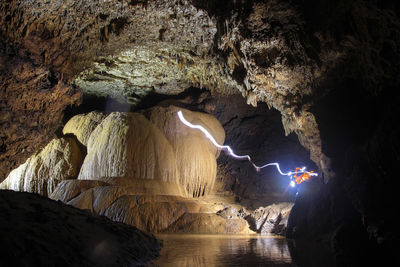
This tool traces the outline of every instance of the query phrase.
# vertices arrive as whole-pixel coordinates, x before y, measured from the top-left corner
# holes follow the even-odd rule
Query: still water
[[[291,251],[289,249],[287,238],[275,236],[245,235],[177,235],[158,235],[157,237],[162,240],[164,245],[160,257],[155,260],[150,266],[306,266],[302,264],[298,264],[292,260]],[[314,262],[307,266],[331,266],[329,262],[325,263],[319,262],[318,264]]]

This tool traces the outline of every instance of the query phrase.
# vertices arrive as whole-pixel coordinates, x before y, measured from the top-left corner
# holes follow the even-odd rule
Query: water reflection
[[[164,243],[164,247],[159,258],[154,261],[153,265],[158,266],[293,266],[286,239],[281,237],[261,236],[254,235],[250,236],[212,235],[159,235],[158,238],[162,239]]]
[[[161,256],[148,266],[256,266],[285,266],[308,267],[330,267],[335,266],[335,261],[330,251],[325,248],[320,244],[289,240],[283,237],[275,236],[245,235],[204,235],[170,234],[156,236],[164,242],[164,246],[161,252]]]

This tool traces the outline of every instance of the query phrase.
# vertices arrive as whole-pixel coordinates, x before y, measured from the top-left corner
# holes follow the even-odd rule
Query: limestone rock
[[[261,207],[245,217],[249,223],[251,229],[259,233],[267,234],[271,233],[280,234],[284,235],[286,231],[288,219],[293,203],[287,202],[282,202],[277,204],[273,204],[266,207]]]
[[[63,135],[71,134],[75,135],[79,142],[86,146],[89,138],[92,132],[96,127],[105,117],[101,112],[94,111],[87,114],[80,114],[73,117],[67,122],[63,129]]]
[[[216,118],[210,115],[198,112],[194,112],[172,106],[167,108],[157,107],[148,110],[144,112],[145,116],[157,126],[161,130],[172,145],[177,159],[177,167],[180,175],[179,181],[184,187],[190,196],[197,197],[210,193],[215,183],[217,166],[215,158],[219,156],[220,151],[208,140],[207,140],[202,132],[198,130],[189,128],[180,121],[176,114],[181,109],[184,116],[190,123],[200,125],[207,129],[219,144],[223,144],[225,139],[225,132]]]
[[[88,141],[88,152],[81,169],[78,179],[86,180],[95,179],[100,180],[105,177],[131,177],[135,179],[158,179],[169,182],[178,182],[177,177],[177,172],[174,154],[171,146],[162,133],[142,115],[137,113],[122,113],[114,112],[108,116],[96,127]]]
[[[106,117],[95,129],[88,140],[88,152],[81,169],[78,178],[82,180],[104,180],[111,177],[128,177],[136,180],[141,179],[154,180],[175,184],[177,188],[182,185],[186,192],[182,192],[178,189],[179,195],[185,194],[192,197],[197,197],[208,194],[212,189],[216,176],[216,158],[220,153],[200,131],[191,129],[182,123],[177,116],[178,108],[172,106],[168,108],[156,107],[145,111],[144,115],[137,113],[121,113],[115,112]],[[223,144],[225,135],[223,128],[213,116],[182,109],[184,115],[190,122],[202,125],[210,131],[219,143]]]
[[[125,195],[112,203],[107,209],[104,214],[111,219],[115,221],[118,221],[133,225],[141,229],[152,232],[157,232],[165,230],[173,223],[178,220],[180,217],[189,212],[198,212],[200,209],[199,205],[194,201],[189,199],[173,196],[145,196]]]
[[[145,231],[158,232],[166,229],[186,212],[199,212],[200,207],[194,200],[172,195],[151,195],[140,193],[141,187],[133,184],[141,180],[134,181],[131,186],[125,185],[120,186],[114,185],[110,185],[106,186],[102,185],[90,188],[84,191],[84,187],[88,187],[100,181],[82,181],[76,180],[74,181],[69,181],[59,185],[53,194],[53,199],[59,199],[69,204],[78,208],[88,210],[100,215],[104,215],[115,221],[122,222],[133,225]],[[83,192],[71,199],[69,194],[67,198],[62,194],[62,190],[68,189],[72,191],[71,188],[77,188],[76,193],[80,188]],[[89,186],[85,182],[90,182]],[[142,180],[143,183],[148,181]]]
[[[64,180],[59,183],[55,189],[49,196],[51,199],[55,200],[59,200],[65,203],[66,203],[79,195],[85,191],[91,188],[99,186],[103,186],[108,185],[106,182],[91,180]]]
[[[159,255],[161,245],[153,235],[145,233],[132,226],[113,222],[105,217],[100,217],[59,202],[54,201],[32,194],[0,190],[0,231],[3,235],[0,239],[0,266],[7,266],[140,266],[144,265],[149,261]]]
[[[45,196],[50,195],[60,181],[68,179],[72,179],[77,177],[82,160],[82,153],[75,139],[71,137],[67,137],[63,138],[55,138],[44,148],[42,150],[31,157],[23,164],[11,172],[7,178],[0,184],[0,189],[9,189],[17,191],[23,191],[35,193]]]
[[[204,213],[185,213],[178,221],[169,227],[167,231],[176,233],[179,232],[186,233],[191,232],[189,233],[215,234],[234,233],[249,234],[254,232],[250,230],[247,221],[241,218],[229,219],[224,218],[216,214]]]

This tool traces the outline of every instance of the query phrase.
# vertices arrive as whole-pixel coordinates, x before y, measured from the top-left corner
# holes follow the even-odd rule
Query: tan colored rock
[[[11,172],[7,178],[0,184],[0,189],[10,189],[16,191],[23,191],[35,193],[45,196],[50,195],[57,185],[57,184],[63,180],[76,178],[83,158],[82,153],[75,139],[71,137],[67,137],[63,138],[55,138],[45,147],[39,152],[32,156],[23,164]]]
[[[157,179],[168,182],[178,182],[178,178],[175,159],[171,145],[161,132],[141,114],[135,113],[121,113],[113,112],[96,127],[88,141],[88,153],[83,164],[79,175],[79,179],[86,180],[101,180],[106,177],[130,177],[134,179]]]
[[[103,113],[95,111],[85,114],[80,114],[73,117],[67,122],[63,129],[63,135],[71,134],[75,135],[79,142],[86,146],[89,138],[91,134],[96,127],[105,117]]]
[[[216,214],[211,213],[186,213],[181,217],[172,225],[168,228],[167,232],[182,233],[191,233],[214,234],[236,233],[245,234],[250,234],[255,232],[250,230],[247,221],[241,218],[229,219],[224,218]]]
[[[106,216],[115,221],[121,222],[133,225],[144,230],[154,232],[165,230],[186,212],[199,212],[200,207],[195,200],[185,198],[177,196],[159,195],[149,195],[133,194],[136,190],[134,186],[97,186],[99,187],[90,188],[66,203],[81,209],[89,210],[97,214]]]
[[[186,190],[183,195],[198,197],[210,193],[214,184],[216,175],[216,158],[220,153],[205,136],[198,130],[191,129],[182,123],[177,116],[178,108],[171,106],[167,108],[156,107],[145,111],[144,115],[136,113],[112,113],[101,122],[92,133],[88,141],[88,153],[82,166],[78,179],[85,180],[104,180],[114,177],[128,177],[135,180],[141,179],[154,180],[180,185]],[[210,131],[219,143],[223,144],[225,136],[223,128],[213,116],[197,112],[193,112],[182,109],[184,115],[190,122],[201,125]],[[181,189],[177,189],[178,195],[182,195]],[[147,185],[147,192],[150,193],[150,186]],[[140,186],[145,187],[144,182]],[[161,189],[155,189],[158,193]]]
[[[64,180],[66,181],[61,181],[54,190],[49,197],[50,198],[54,200],[59,200],[65,203],[66,203],[79,195],[89,189],[95,187],[100,186],[104,186],[108,185],[107,183],[102,181],[88,180]]]
[[[250,223],[250,228],[259,233],[268,234],[272,233],[276,234],[280,234],[284,235],[286,231],[288,219],[291,210],[294,204],[290,202],[280,202],[282,203],[273,204],[265,207],[261,207],[250,213],[246,218]]]
[[[182,216],[188,212],[198,212],[200,208],[196,202],[190,199],[173,196],[144,196],[126,195],[113,202],[103,214],[113,220],[122,222],[133,225],[146,231],[157,232],[165,230],[172,224]]]
[[[156,125],[161,130],[172,145],[177,159],[177,167],[180,174],[179,183],[182,184],[190,196],[197,197],[210,193],[215,183],[217,167],[216,164],[216,159],[219,155],[220,151],[206,138],[202,132],[196,129],[192,129],[181,122],[177,115],[178,110],[182,110],[184,117],[193,124],[200,125],[207,129],[219,144],[223,144],[225,139],[225,134],[224,130],[216,118],[205,113],[195,112],[173,106],[167,108],[157,107],[144,111],[145,116]]]

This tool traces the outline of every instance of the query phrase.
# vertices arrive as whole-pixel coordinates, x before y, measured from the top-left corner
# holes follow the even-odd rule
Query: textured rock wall
[[[24,191],[26,192],[37,193],[44,196],[49,196],[62,180],[73,179],[77,177],[84,157],[83,152],[74,138],[70,137],[63,138],[58,138],[54,139],[39,152],[32,156],[22,165],[10,172],[8,176],[0,185],[0,189],[9,189],[17,191]]]
[[[45,67],[36,65],[23,56],[15,55],[18,51],[12,50],[3,51],[6,49],[0,41],[0,56],[4,61],[0,63],[0,107],[1,111],[0,118],[0,181],[4,180],[10,171],[20,165],[31,155],[42,148],[53,138],[56,131],[61,125],[63,115],[63,111],[66,107],[79,103],[80,99],[80,94],[73,88],[62,81],[60,74],[50,70]]]

